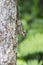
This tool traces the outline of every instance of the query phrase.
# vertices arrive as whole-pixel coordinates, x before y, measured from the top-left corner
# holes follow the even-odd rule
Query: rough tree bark
[[[0,0],[0,65],[16,65],[16,54],[17,50],[16,49],[18,37],[17,39],[17,31],[18,29],[19,33],[23,34],[24,37],[24,34],[22,33],[24,33],[21,22],[20,22],[17,9],[17,0]]]

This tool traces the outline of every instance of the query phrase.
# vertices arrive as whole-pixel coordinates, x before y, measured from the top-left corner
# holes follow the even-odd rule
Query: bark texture
[[[15,0],[0,0],[0,65],[16,65],[16,54],[17,50],[16,49],[18,37],[17,39],[17,30],[19,30],[21,34],[25,35],[23,33],[22,23],[21,25],[21,23],[17,15],[18,15],[17,10],[17,1]]]

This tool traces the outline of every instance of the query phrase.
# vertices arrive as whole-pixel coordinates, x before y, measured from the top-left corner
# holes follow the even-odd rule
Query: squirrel
[[[20,19],[18,7],[17,5],[17,23],[16,21],[17,25],[17,29],[19,34],[21,34],[25,39],[26,33],[26,32],[23,27],[22,23]]]

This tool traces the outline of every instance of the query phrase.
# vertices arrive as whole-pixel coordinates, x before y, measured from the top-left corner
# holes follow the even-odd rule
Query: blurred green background
[[[25,39],[20,35],[18,35],[19,40],[17,48],[17,65],[43,65],[43,0],[18,0],[18,6],[20,18],[22,22],[24,29],[26,32],[26,38]]]

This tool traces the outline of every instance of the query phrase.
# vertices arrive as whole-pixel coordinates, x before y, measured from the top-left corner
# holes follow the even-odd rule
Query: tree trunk
[[[16,65],[16,52],[17,52],[16,48],[17,44],[16,46],[18,38],[17,37],[17,30],[19,30],[21,34],[25,35],[22,33],[24,33],[22,29],[23,29],[20,21],[19,20],[17,10],[17,1],[15,0],[0,0],[0,65]],[[19,29],[19,27],[20,27],[20,28]]]

